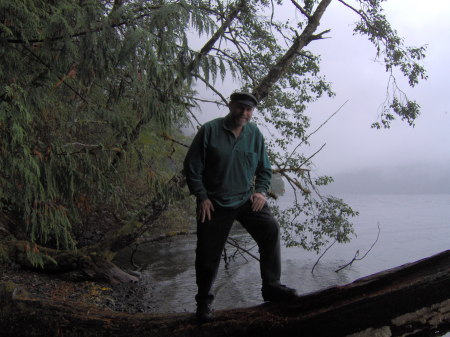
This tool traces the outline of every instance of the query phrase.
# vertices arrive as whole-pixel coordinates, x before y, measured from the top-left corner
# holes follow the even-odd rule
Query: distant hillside
[[[450,193],[450,165],[447,167],[430,166],[423,165],[419,166],[405,166],[394,169],[385,170],[369,169],[333,175],[335,181],[331,185],[326,187],[325,191],[331,193],[391,193],[396,194],[445,193]]]

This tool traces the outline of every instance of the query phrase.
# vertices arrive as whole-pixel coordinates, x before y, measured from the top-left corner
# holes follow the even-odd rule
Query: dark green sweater
[[[255,124],[251,123],[245,125],[238,139],[226,125],[226,118],[221,117],[204,124],[199,130],[192,143],[184,161],[184,169],[190,191],[201,201],[209,198],[224,207],[237,207],[246,202],[253,192],[265,192],[269,189],[272,172],[265,148],[263,136]]]

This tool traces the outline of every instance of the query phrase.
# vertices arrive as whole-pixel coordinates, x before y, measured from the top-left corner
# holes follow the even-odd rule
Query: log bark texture
[[[249,308],[218,311],[213,322],[201,325],[197,324],[193,314],[174,314],[166,315],[144,314],[124,314],[101,309],[94,306],[74,306],[69,303],[56,302],[45,298],[31,298],[19,289],[3,284],[0,288],[0,330],[3,336],[62,336],[247,336],[349,336],[353,337],[378,336],[439,336],[450,330],[450,251],[446,251],[434,256],[360,279],[347,285],[332,287],[318,292],[305,295],[286,303],[268,303]]]

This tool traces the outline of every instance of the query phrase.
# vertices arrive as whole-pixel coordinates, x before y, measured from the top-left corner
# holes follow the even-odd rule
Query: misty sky
[[[402,87],[409,97],[418,101],[422,108],[422,113],[413,128],[400,121],[394,122],[390,130],[374,130],[369,127],[377,118],[380,104],[384,101],[388,76],[382,64],[374,62],[374,48],[364,37],[352,36],[352,23],[356,15],[334,0],[322,20],[321,29],[331,28],[330,39],[308,46],[322,55],[322,71],[331,82],[337,95],[332,99],[323,99],[310,107],[309,113],[318,124],[347,101],[344,107],[315,137],[314,142],[316,149],[326,142],[326,147],[315,159],[320,174],[332,174],[336,180],[336,190],[354,191],[358,188],[375,192],[382,190],[393,192],[431,192],[450,193],[450,66],[448,58],[450,51],[450,0],[434,0],[426,3],[419,0],[388,0],[385,6],[387,16],[392,25],[405,39],[407,45],[416,46],[427,45],[425,64],[429,78],[411,90],[405,81]]]
[[[375,61],[375,49],[365,37],[353,36],[353,23],[358,20],[357,15],[337,1],[333,1],[322,19],[318,32],[331,28],[328,39],[313,42],[306,48],[322,56],[321,71],[333,85],[336,95],[333,99],[324,98],[308,107],[307,113],[312,117],[313,128],[321,124],[343,104],[347,102],[342,108],[311,140],[311,149],[301,149],[312,154],[325,144],[325,148],[314,158],[317,175],[332,175],[336,180],[331,190],[341,192],[438,193],[450,193],[450,66],[448,58],[450,54],[450,0],[433,0],[426,2],[419,0],[387,0],[384,5],[385,13],[392,25],[405,40],[406,45],[415,47],[427,45],[427,56],[424,62],[429,78],[411,90],[406,81],[399,81],[401,89],[420,104],[422,113],[416,122],[414,128],[401,121],[395,121],[389,130],[371,130],[370,125],[377,120],[381,105],[385,99],[388,76],[382,64]],[[199,117],[202,122],[226,113],[226,109],[215,114],[211,109],[217,110],[215,104]],[[283,14],[295,19],[291,4]],[[231,86],[224,90],[225,95],[231,93],[235,88]]]

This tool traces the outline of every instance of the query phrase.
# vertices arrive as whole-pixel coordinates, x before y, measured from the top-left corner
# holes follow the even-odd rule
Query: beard
[[[245,117],[244,115],[236,115],[235,117],[234,115],[233,121],[235,125],[240,127],[244,126],[248,123],[250,119]]]

